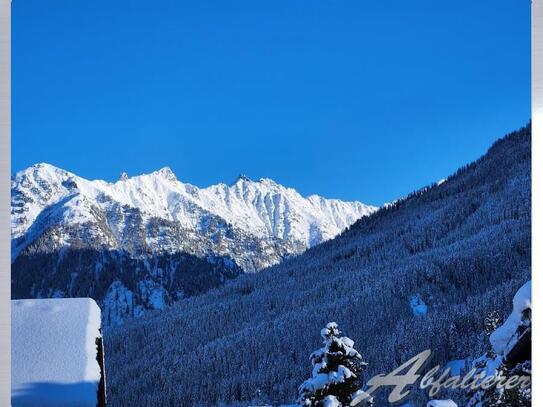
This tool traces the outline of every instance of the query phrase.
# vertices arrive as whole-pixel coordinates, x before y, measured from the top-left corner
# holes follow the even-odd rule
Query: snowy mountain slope
[[[313,196],[305,199],[293,189],[286,188],[268,179],[253,181],[241,176],[232,186],[221,184],[202,189],[179,181],[168,167],[149,174],[129,178],[125,173],[117,182],[90,181],[48,164],[38,164],[17,173],[12,179],[12,294],[14,298],[71,297],[93,297],[102,307],[105,326],[120,324],[128,317],[139,317],[148,310],[160,309],[183,297],[204,292],[246,272],[258,271],[336,235],[363,215],[371,213],[375,208],[356,202],[345,202]]]
[[[527,126],[495,143],[483,157],[461,168],[443,183],[428,186],[357,222],[341,235],[259,273],[243,275],[201,295],[182,299],[164,311],[111,329],[106,340],[109,373],[110,404],[114,406],[131,405],[147,406],[166,405],[254,405],[255,388],[270,405],[296,401],[299,386],[307,378],[311,368],[308,357],[319,343],[312,335],[330,321],[336,321],[357,344],[357,349],[368,363],[366,379],[378,374],[386,374],[425,349],[433,350],[430,366],[446,364],[484,353],[490,346],[484,334],[485,316],[494,311],[503,316],[510,312],[512,295],[529,279],[531,244],[531,129]],[[403,403],[424,407],[428,400],[424,391],[415,388]],[[385,406],[390,390],[380,390],[375,396],[377,406]],[[147,374],[133,378],[133,365]],[[453,398],[441,393],[434,398]]]
[[[169,168],[130,178],[123,174],[118,182],[90,181],[48,164],[38,164],[17,173],[12,179],[12,260],[40,236],[54,229],[58,231],[49,239],[49,247],[60,247],[77,242],[130,251],[147,250],[154,252],[169,252],[186,251],[200,256],[211,255],[230,256],[247,271],[254,271],[275,263],[288,254],[298,253],[335,236],[362,216],[372,213],[377,208],[360,203],[326,199],[315,195],[305,198],[293,189],[282,186],[269,179],[254,181],[242,176],[232,185],[220,184],[201,188],[179,181]]]

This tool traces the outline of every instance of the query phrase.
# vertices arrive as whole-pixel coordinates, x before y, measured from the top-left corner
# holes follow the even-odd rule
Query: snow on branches
[[[362,374],[368,364],[363,361],[359,352],[354,349],[354,342],[349,338],[341,335],[338,325],[334,322],[330,322],[320,331],[324,346],[311,354],[310,359],[313,367],[311,378],[307,379],[299,388],[299,396],[298,403],[303,406],[312,407],[337,407],[348,406],[353,399],[353,394],[357,393],[362,387]]]

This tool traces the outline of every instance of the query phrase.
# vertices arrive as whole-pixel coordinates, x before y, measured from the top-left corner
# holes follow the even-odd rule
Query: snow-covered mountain
[[[357,202],[345,202],[312,195],[306,198],[293,189],[282,186],[270,179],[251,180],[241,175],[233,185],[220,184],[202,188],[179,181],[169,168],[163,168],[153,173],[130,177],[123,173],[117,182],[111,183],[99,180],[91,181],[49,164],[37,164],[15,174],[12,180],[12,261],[21,252],[39,240],[40,245],[50,250],[66,246],[88,246],[123,250],[135,254],[143,252],[162,253],[186,252],[200,257],[215,256],[229,257],[247,272],[255,271],[278,262],[287,255],[299,253],[312,246],[334,237],[361,217],[372,213],[377,208]]]
[[[280,185],[269,179],[253,181],[241,176],[233,185],[220,184],[201,188],[179,181],[169,168],[164,168],[153,173],[130,178],[124,173],[117,182],[90,181],[48,164],[38,164],[17,173],[12,179],[12,294],[14,298],[69,297],[93,297],[101,306],[105,325],[121,324],[126,317],[143,315],[148,309],[160,309],[176,300],[209,290],[244,272],[255,272],[334,236],[363,216],[377,209],[360,203],[325,199],[315,195],[305,198],[294,190]]]

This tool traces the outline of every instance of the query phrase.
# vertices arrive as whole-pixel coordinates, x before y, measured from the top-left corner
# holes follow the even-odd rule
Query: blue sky
[[[132,176],[169,165],[181,180],[200,186],[233,181],[240,172],[252,178],[270,177],[305,194],[317,193],[325,196],[381,204],[448,175],[460,166],[482,155],[495,139],[525,124],[530,117],[530,1],[338,1],[132,1],[14,0],[12,7],[12,171],[17,171],[37,162],[48,162],[88,178],[116,179],[123,170]]]

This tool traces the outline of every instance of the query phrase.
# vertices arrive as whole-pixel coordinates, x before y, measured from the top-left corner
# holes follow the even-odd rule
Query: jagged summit
[[[230,184],[231,187],[236,185],[243,184],[263,184],[271,186],[278,186],[284,189],[288,189],[288,188],[281,185],[274,180],[266,177],[255,180],[244,174],[240,174],[233,183]]]
[[[177,178],[173,171],[172,171],[170,167],[166,166],[157,171],[156,173],[161,176],[165,177],[166,179],[173,180],[177,180]]]
[[[245,181],[250,182],[252,181],[248,176],[244,174],[240,174],[240,176],[239,174],[236,180],[236,182],[241,181]]]
[[[254,182],[250,177],[242,173],[241,173],[235,178],[236,179],[227,186],[231,187],[243,183],[250,183]]]
[[[30,167],[28,168],[39,169],[51,170],[55,170],[66,171],[52,164],[44,162],[40,162],[42,163],[38,163],[34,164]]]
[[[166,250],[171,251],[186,250],[179,237],[174,239],[171,232],[152,226],[160,221],[170,228],[180,228],[200,239],[198,247],[189,249],[200,254],[208,252],[231,255],[247,270],[253,271],[277,262],[285,255],[295,253],[333,237],[360,218],[373,212],[377,208],[357,202],[346,202],[321,198],[305,198],[292,188],[287,188],[266,177],[255,182],[242,174],[234,185],[219,184],[202,188],[180,181],[168,166],[151,173],[130,177],[124,172],[118,181],[112,183],[100,180],[89,180],[48,164],[38,164],[14,174],[12,181],[12,233],[14,256],[52,227],[80,231],[84,239],[91,239],[88,224],[100,226],[93,238],[94,243],[122,249],[130,239],[132,246],[159,251]],[[271,255],[255,254],[255,249],[241,250],[238,246],[241,240],[266,241],[260,248],[270,246]],[[125,236],[133,219],[136,210],[141,228]],[[67,232],[55,239],[55,245],[69,245],[72,239]],[[222,240],[216,240],[224,233]]]

